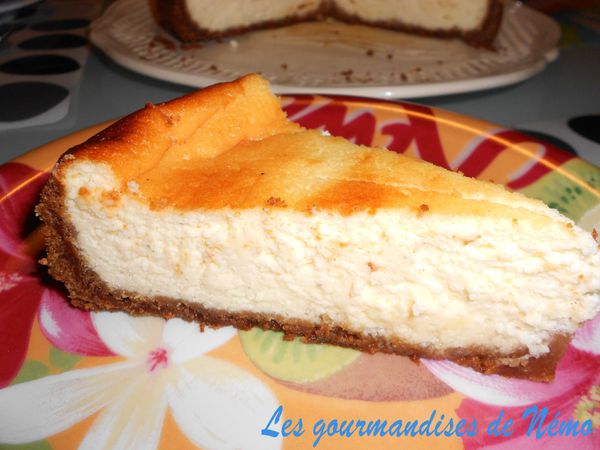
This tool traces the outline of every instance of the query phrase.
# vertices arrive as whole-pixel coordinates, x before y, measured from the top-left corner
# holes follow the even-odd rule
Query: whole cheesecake
[[[325,342],[367,351],[452,360],[485,373],[495,373],[538,380],[550,380],[563,348],[579,325],[600,311],[600,253],[593,237],[551,208],[492,183],[476,180],[382,148],[367,148],[289,122],[264,79],[253,74],[231,83],[215,85],[164,104],[149,106],[124,118],[61,157],[43,191],[38,211],[44,223],[50,275],[65,283],[73,305],[89,310],[116,310],[192,320],[210,326],[234,325],[243,329],[258,326],[304,337],[308,342]]]
[[[490,46],[498,31],[502,18],[503,0],[314,0],[220,0],[148,0],[155,20],[166,30],[182,41],[195,41],[238,34],[253,30],[276,27],[293,23],[331,18],[345,22],[379,27],[418,34],[448,38],[460,38],[472,45]]]

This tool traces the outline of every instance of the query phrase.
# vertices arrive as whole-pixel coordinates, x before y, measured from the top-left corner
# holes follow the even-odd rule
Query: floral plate
[[[51,280],[36,262],[42,246],[34,211],[38,195],[56,158],[65,150],[102,129],[100,125],[55,141],[0,167],[0,448],[55,449],[152,448],[261,449],[334,448],[338,449],[381,448],[473,449],[600,448],[600,316],[584,325],[575,336],[558,367],[555,381],[547,384],[482,375],[445,361],[423,361],[419,364],[401,356],[364,354],[351,350],[282,340],[281,334],[254,329],[243,333],[230,328],[200,331],[198,326],[176,319],[134,318],[122,313],[89,313],[70,308],[62,288]],[[505,184],[512,189],[543,200],[592,232],[600,222],[600,169],[532,137],[463,116],[418,105],[342,97],[285,96],[282,103],[290,118],[307,127],[323,129],[361,144],[384,146],[472,176]]]

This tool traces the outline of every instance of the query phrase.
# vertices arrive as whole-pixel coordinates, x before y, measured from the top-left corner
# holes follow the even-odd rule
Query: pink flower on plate
[[[31,220],[34,215],[34,207],[38,199],[39,193],[47,178],[47,173],[36,171],[28,166],[14,162],[0,166],[0,262],[0,266],[4,268],[12,267],[22,273],[33,273],[36,269],[36,263],[27,244],[27,235],[35,230],[35,222]]]
[[[45,173],[37,172],[25,165],[11,163],[0,166],[0,340],[3,348],[0,354],[0,387],[8,385],[17,374],[23,363],[28,346],[32,324],[41,299],[45,291],[38,276],[34,274],[37,268],[33,253],[28,245],[27,234],[33,232],[33,227],[28,225],[31,221],[34,206],[41,188],[46,179]]]
[[[496,376],[485,376],[474,371],[446,361],[423,361],[424,365],[435,375],[457,391],[467,396],[457,410],[458,416],[469,421],[477,419],[479,433],[473,437],[462,436],[466,450],[485,449],[561,449],[594,450],[600,449],[600,315],[580,328],[557,368],[555,380],[551,383],[539,383]],[[579,431],[586,420],[588,432],[576,436],[558,433],[551,423],[556,417],[557,422],[580,421]],[[508,436],[488,434],[487,426],[503,412],[503,423],[512,418],[513,423]],[[533,415],[530,409],[536,405],[538,414],[547,408],[546,419],[532,424]],[[531,414],[523,415],[529,409]]]
[[[62,350],[85,355],[108,355],[112,354],[97,337],[88,313],[78,311],[68,305],[61,290],[43,282],[39,272],[36,257],[41,245],[41,237],[34,216],[34,207],[37,202],[40,190],[47,178],[47,173],[36,171],[25,165],[12,163],[0,166],[0,340],[2,347],[0,354],[0,388],[9,384],[18,373],[24,361],[28,346],[32,326],[36,313],[40,310],[40,321],[44,332],[50,341]]]

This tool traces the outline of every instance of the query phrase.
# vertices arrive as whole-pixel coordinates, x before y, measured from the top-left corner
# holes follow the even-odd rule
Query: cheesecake
[[[149,0],[150,7],[157,24],[182,41],[195,41],[234,35],[253,30],[277,27],[300,22],[331,19],[354,24],[359,24],[424,35],[448,38],[459,38],[473,45],[490,46],[498,31],[502,19],[503,0],[304,0],[225,0],[216,2],[211,0]]]
[[[44,224],[49,274],[64,283],[74,306],[89,310],[125,311],[133,314],[180,318],[209,326],[261,327],[303,337],[306,342],[328,343],[361,350],[451,360],[481,372],[549,381],[563,350],[576,329],[600,311],[600,252],[593,236],[545,204],[491,183],[470,178],[383,148],[367,148],[317,130],[306,129],[288,120],[267,82],[256,74],[232,82],[215,85],[159,105],[150,104],[66,152],[57,162],[36,209]]]

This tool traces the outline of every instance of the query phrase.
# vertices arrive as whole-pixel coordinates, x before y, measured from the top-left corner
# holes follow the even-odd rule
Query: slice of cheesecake
[[[562,348],[580,324],[600,311],[600,252],[592,236],[546,205],[493,184],[469,178],[381,148],[367,148],[290,123],[264,80],[253,74],[232,83],[216,85],[161,105],[151,105],[121,120],[62,156],[43,192],[38,211],[45,225],[50,275],[65,283],[74,306],[94,310],[117,310],[168,317],[175,316],[213,326],[232,325],[245,329],[258,326],[305,337],[307,341],[332,343],[372,352],[390,352],[416,357],[447,358],[481,371],[544,380],[551,378]]]
[[[192,41],[238,34],[252,30],[276,27],[299,22],[331,18],[350,23],[361,24],[426,35],[450,38],[458,37],[474,45],[490,45],[494,39],[501,23],[503,8],[503,0],[294,0],[222,0],[217,2],[212,0],[149,0],[152,13],[158,23],[165,29],[182,41]]]

